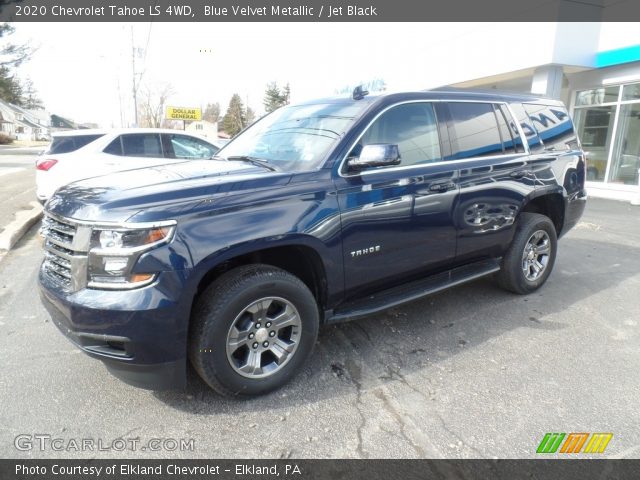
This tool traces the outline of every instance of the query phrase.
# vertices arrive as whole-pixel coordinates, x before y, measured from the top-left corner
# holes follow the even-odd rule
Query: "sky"
[[[378,78],[385,80],[389,90],[425,89],[468,79],[468,74],[491,74],[492,57],[498,52],[517,58],[522,46],[512,42],[505,45],[504,38],[544,37],[540,32],[552,32],[554,24],[532,23],[209,23],[15,23],[14,42],[30,42],[37,50],[30,61],[21,66],[18,74],[21,79],[31,78],[48,111],[81,122],[92,122],[104,127],[130,126],[133,121],[133,80],[132,50],[135,49],[135,77],[138,84],[138,98],[143,98],[146,91],[157,92],[169,84],[174,92],[167,103],[172,106],[203,107],[208,103],[218,102],[224,114],[232,93],[236,93],[257,113],[263,112],[263,96],[268,82],[290,83],[293,102],[333,95],[342,88]],[[629,44],[629,35],[637,36],[638,24],[602,24],[608,33],[601,42],[601,49],[614,48],[619,44]]]

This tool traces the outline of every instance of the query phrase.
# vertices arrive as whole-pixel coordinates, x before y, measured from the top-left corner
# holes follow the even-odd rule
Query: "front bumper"
[[[64,335],[87,354],[104,362],[110,372],[124,382],[142,388],[156,390],[185,388],[186,380],[186,359],[188,326],[190,303],[184,300],[184,287],[189,271],[162,272],[152,285],[137,290],[121,291],[109,291],[85,289],[72,293],[66,293],[46,276],[41,269],[39,276],[40,297],[53,322]]]

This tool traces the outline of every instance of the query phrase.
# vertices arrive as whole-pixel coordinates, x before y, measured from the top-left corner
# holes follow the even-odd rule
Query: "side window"
[[[524,104],[525,109],[544,146],[544,150],[566,150],[572,143],[576,143],[576,136],[571,118],[564,107],[532,104]]]
[[[165,136],[168,140],[173,153],[173,158],[184,159],[206,159],[210,158],[218,152],[218,148],[208,143],[196,138],[183,135],[178,135],[170,134]]]
[[[121,156],[123,155],[122,150],[122,145],[121,136],[119,136],[113,140],[102,152],[110,154],[114,155]]]
[[[449,106],[451,119],[450,132],[452,147],[452,159],[458,159],[482,156],[498,155],[503,153],[503,146],[493,105],[488,103],[452,102]]]
[[[529,117],[522,104],[514,103],[511,107],[525,135],[531,153],[538,153],[544,150],[544,147],[536,129],[535,128],[532,121]]]
[[[142,133],[138,134],[126,134],[121,136],[122,144],[122,151],[125,156],[144,157],[163,157],[162,149],[160,141],[160,135],[152,133]]]
[[[69,153],[77,150],[87,145],[97,139],[103,136],[101,133],[96,135],[75,135],[54,137],[50,146],[46,154],[56,154]]]
[[[440,144],[435,113],[431,103],[410,103],[393,107],[381,115],[369,128],[361,138],[351,155],[357,156],[363,146],[373,144],[393,144],[398,145],[401,161],[400,166],[434,162],[441,160]]]

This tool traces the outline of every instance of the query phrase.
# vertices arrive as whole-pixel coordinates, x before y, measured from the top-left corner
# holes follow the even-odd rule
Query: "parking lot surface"
[[[4,458],[87,457],[159,458],[163,457],[208,458],[501,458],[536,457],[536,449],[546,432],[613,432],[604,456],[640,458],[640,334],[640,208],[619,202],[591,199],[581,223],[562,240],[554,272],[543,289],[530,296],[519,296],[500,290],[489,277],[359,321],[322,328],[315,351],[302,373],[284,388],[264,397],[247,400],[224,399],[207,389],[193,374],[186,392],[150,392],[125,385],[109,375],[101,363],[82,354],[58,332],[39,303],[35,281],[41,254],[35,226],[24,240],[0,262],[0,454]],[[73,448],[83,438],[101,442],[102,451]],[[57,450],[32,440],[36,434],[56,439]],[[171,440],[186,440],[187,449],[175,448]],[[161,448],[148,448],[151,439],[160,439]],[[129,446],[121,452],[116,439],[124,439]]]

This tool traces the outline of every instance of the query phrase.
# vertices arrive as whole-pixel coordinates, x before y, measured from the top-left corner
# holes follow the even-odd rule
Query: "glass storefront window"
[[[636,100],[640,100],[640,83],[634,83],[636,84],[625,85],[623,88],[623,94],[622,101]]]
[[[640,167],[640,103],[634,103],[621,106],[609,177],[609,182],[636,185],[638,184],[638,170]],[[636,92],[640,95],[640,85],[638,85]]]
[[[602,106],[600,107],[593,107],[576,109],[574,114],[576,127],[584,150],[588,153],[587,160],[588,167],[587,176],[587,180],[592,181],[604,181],[615,115],[615,106]]]
[[[606,103],[613,103],[618,101],[619,90],[620,85],[603,87],[582,91],[577,92],[576,102],[576,106],[596,105]]]

